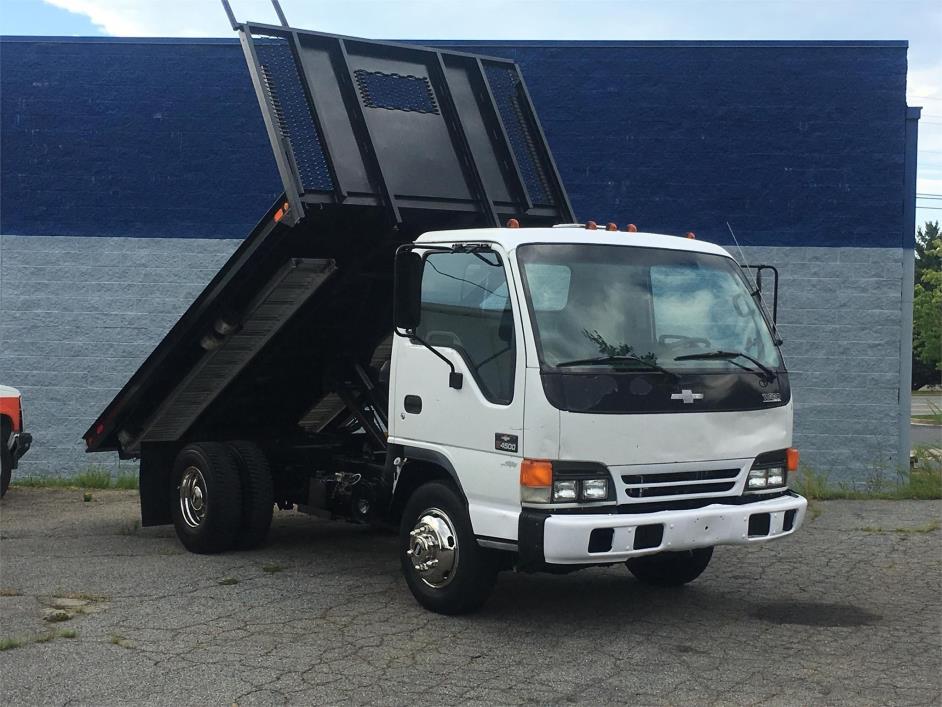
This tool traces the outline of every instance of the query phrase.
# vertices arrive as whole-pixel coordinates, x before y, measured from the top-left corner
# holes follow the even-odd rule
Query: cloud
[[[207,0],[196,0],[192,2],[182,2],[174,0],[43,0],[48,4],[76,14],[84,15],[105,34],[116,36],[219,36],[229,29],[220,3],[212,3]],[[209,15],[210,8],[218,13],[218,19]]]

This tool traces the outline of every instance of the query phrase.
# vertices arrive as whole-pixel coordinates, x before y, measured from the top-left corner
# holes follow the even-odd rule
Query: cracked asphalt
[[[5,705],[127,704],[240,705],[297,703],[410,704],[624,703],[643,704],[940,704],[942,700],[942,502],[830,502],[817,504],[819,515],[792,539],[744,548],[718,548],[708,572],[684,590],[652,590],[639,585],[622,566],[592,569],[564,576],[504,574],[484,611],[468,617],[442,617],[418,608],[400,577],[393,536],[350,524],[324,522],[296,513],[277,512],[269,544],[260,550],[212,556],[188,555],[169,528],[139,529],[136,492],[95,490],[87,503],[79,490],[13,488],[0,505],[0,640],[0,701]]]

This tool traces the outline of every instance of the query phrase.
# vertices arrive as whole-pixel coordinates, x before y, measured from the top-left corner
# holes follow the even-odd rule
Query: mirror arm
[[[457,390],[462,388],[463,384],[463,375],[459,372],[457,372],[453,363],[439,351],[417,335],[414,330],[409,330],[401,331],[397,328],[394,330],[396,335],[415,340],[443,361],[450,368],[449,381],[449,387],[453,388]]]

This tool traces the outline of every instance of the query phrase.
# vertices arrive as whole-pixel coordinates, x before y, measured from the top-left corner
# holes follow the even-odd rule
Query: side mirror
[[[773,325],[777,322],[777,316],[779,281],[779,275],[776,267],[768,265],[743,265],[744,268],[752,269],[756,271],[756,276],[755,280],[758,293],[762,296],[764,294],[763,285],[763,272],[768,271],[772,272],[773,280],[771,298],[771,313]],[[763,297],[764,302],[768,300]]]
[[[412,330],[416,329],[420,323],[421,311],[421,288],[424,260],[420,255],[410,250],[404,250],[396,253],[395,264],[394,307],[394,325],[397,329]]]

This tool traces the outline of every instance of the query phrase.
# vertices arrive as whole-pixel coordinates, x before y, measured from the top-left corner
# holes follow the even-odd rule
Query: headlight
[[[522,459],[520,470],[521,502],[531,504],[615,503],[616,501],[608,470],[603,464],[594,462],[554,461],[547,460]]]
[[[608,497],[608,479],[587,479],[582,482],[581,499],[585,501],[605,501]]]
[[[754,490],[781,487],[785,486],[786,480],[784,466],[768,466],[770,467],[752,468],[749,472],[747,480],[747,489]]]
[[[553,501],[563,503],[575,502],[578,497],[579,481],[555,481],[553,485]]]
[[[767,473],[767,469],[751,469],[748,476],[747,486],[751,489],[756,489],[767,488],[768,484]]]

